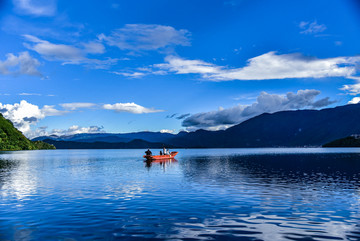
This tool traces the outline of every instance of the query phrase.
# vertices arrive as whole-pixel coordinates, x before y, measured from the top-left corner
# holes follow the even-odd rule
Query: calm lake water
[[[0,156],[0,240],[140,240],[144,239],[203,240],[360,240],[360,149],[310,149],[218,149],[180,150],[176,161],[147,164],[142,161],[143,150],[66,150],[3,152]]]

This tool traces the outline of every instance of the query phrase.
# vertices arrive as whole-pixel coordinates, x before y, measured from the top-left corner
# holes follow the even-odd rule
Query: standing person
[[[166,149],[163,145],[163,154],[166,155],[167,153],[166,154]]]

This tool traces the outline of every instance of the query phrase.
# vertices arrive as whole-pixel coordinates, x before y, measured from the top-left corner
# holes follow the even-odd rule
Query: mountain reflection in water
[[[360,151],[318,149],[314,150],[294,149],[279,149],[275,150],[263,149],[230,149],[206,150],[181,150],[176,160],[155,161],[150,163],[144,162],[141,158],[143,150],[71,150],[8,152],[0,155],[0,240],[139,240],[143,239],[206,240],[360,240],[360,234]]]

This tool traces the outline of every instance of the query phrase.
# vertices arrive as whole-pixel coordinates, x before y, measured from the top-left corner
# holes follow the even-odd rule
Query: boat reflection
[[[169,159],[150,160],[146,160],[144,161],[146,169],[147,167],[149,171],[153,164],[158,165],[160,165],[164,171],[165,171],[168,166],[170,166],[175,163],[179,163],[178,162],[177,160],[173,158],[169,158]]]

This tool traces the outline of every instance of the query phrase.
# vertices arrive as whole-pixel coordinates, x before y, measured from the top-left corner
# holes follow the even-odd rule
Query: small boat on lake
[[[147,159],[146,160],[150,161],[155,160],[168,159],[172,159],[179,153],[177,152],[170,152],[170,154],[160,155],[146,155],[142,156]]]

